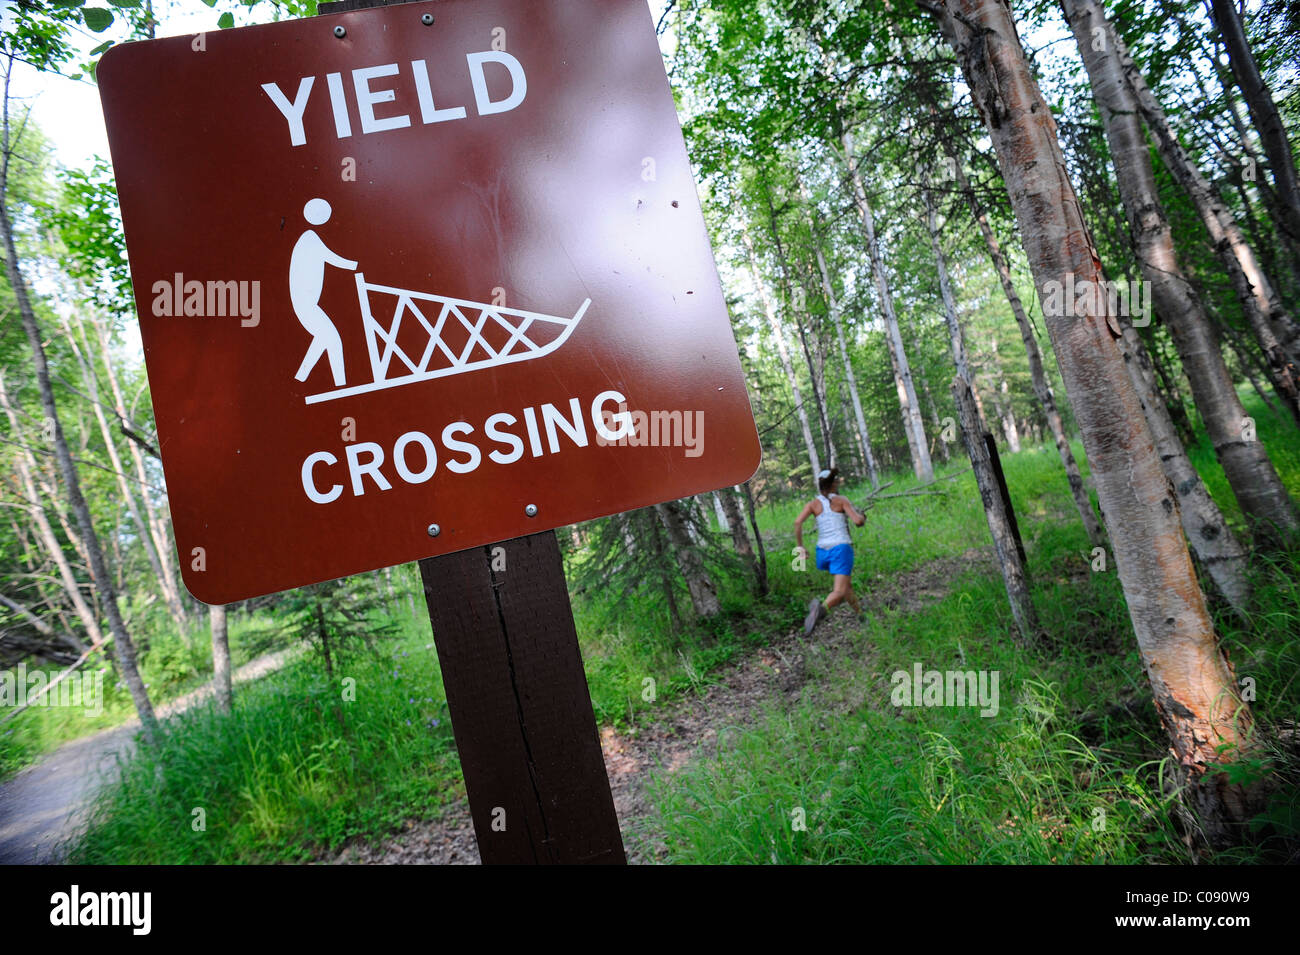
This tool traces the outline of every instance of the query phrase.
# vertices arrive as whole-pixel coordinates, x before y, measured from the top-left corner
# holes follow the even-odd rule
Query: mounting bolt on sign
[[[446,0],[356,9],[347,1],[321,5],[322,17],[212,32],[199,50],[188,36],[119,45],[105,53],[98,70],[178,550],[205,549],[202,569],[184,562],[186,587],[202,601],[222,604],[418,559],[483,861],[623,861],[623,851],[599,747],[553,528],[741,483],[757,470],[761,453],[735,343],[650,13],[643,0]],[[429,513],[456,515],[453,525],[429,524]],[[339,436],[340,417],[355,420],[355,435]]]

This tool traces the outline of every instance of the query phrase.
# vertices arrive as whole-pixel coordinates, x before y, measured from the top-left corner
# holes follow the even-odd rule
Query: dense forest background
[[[636,857],[677,861],[1157,862],[1296,857],[1300,484],[1300,196],[1291,144],[1300,125],[1300,8],[1293,3],[934,0],[677,0],[652,6],[729,305],[765,457],[747,484],[559,530],[593,704],[606,741],[653,739],[625,836]],[[220,608],[200,604],[183,589],[172,532],[110,163],[67,168],[42,132],[42,105],[9,93],[16,70],[40,70],[53,82],[93,83],[95,60],[110,43],[165,34],[169,17],[201,4],[22,0],[3,14],[0,215],[6,267],[0,297],[0,668],[106,675],[103,713],[46,705],[0,707],[0,774],[14,774],[69,739],[139,716],[143,733],[68,852],[81,861],[225,862],[332,857],[342,847],[441,819],[464,797],[416,568],[403,566]],[[805,640],[798,622],[830,583],[794,551],[792,522],[828,466],[850,476],[844,491],[866,514],[853,581],[867,608],[865,623],[841,613]],[[1000,674],[1000,712],[899,704],[892,674],[917,666]],[[772,685],[722,725],[689,721],[693,701],[760,670]],[[315,4],[205,2],[213,29],[315,13]],[[158,723],[154,708],[211,684],[215,699]],[[274,674],[232,688],[231,671],[279,652]],[[670,767],[653,763],[682,734],[704,748]],[[1016,529],[998,492],[985,432],[1005,473]],[[1114,291],[1075,298],[1068,289],[1105,279]]]

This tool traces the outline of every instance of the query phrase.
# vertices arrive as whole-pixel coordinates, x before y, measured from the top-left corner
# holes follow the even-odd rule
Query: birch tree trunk
[[[775,340],[783,369],[789,382],[812,470],[813,480],[822,469],[799,386],[790,357],[782,325],[778,317],[768,289],[759,271],[756,254],[748,232],[742,232],[742,238],[747,251],[752,277],[761,297],[770,329]]]
[[[816,259],[832,322],[834,326],[849,393],[852,402],[859,446],[864,456],[866,466],[873,489],[879,487],[879,480],[856,379],[847,348],[839,306],[817,233],[814,231]]]
[[[116,414],[119,420],[119,427],[128,438],[128,449],[133,462],[136,478],[143,490],[141,500],[150,537],[161,567],[162,585],[180,607],[183,615],[189,616],[185,606],[185,594],[180,583],[179,573],[174,560],[175,549],[169,529],[169,516],[166,507],[157,508],[147,489],[153,485],[146,468],[140,440],[128,431],[126,422],[130,419],[123,397],[112,352],[111,342],[105,325],[92,315],[92,324],[95,330]],[[157,458],[156,451],[150,449],[151,454]]]
[[[1210,235],[1216,252],[1226,271],[1273,373],[1273,377],[1296,420],[1300,423],[1300,329],[1286,311],[1232,215],[1178,141],[1163,111],[1134,63],[1117,31],[1103,18],[1099,24],[1108,43],[1115,52],[1128,89],[1135,98],[1145,123],[1155,139],[1162,160],[1190,197]]]
[[[1285,129],[1270,90],[1260,74],[1235,6],[1230,0],[1210,0],[1211,11],[1227,50],[1230,66],[1244,97],[1255,128],[1258,133],[1272,172],[1281,216],[1280,226],[1292,242],[1300,242],[1300,189],[1297,185],[1297,173]]]
[[[944,309],[944,316],[949,335],[950,349],[958,376],[969,385],[973,382],[962,329],[957,313],[945,257],[941,247],[932,190],[927,180],[923,183],[922,192],[926,210],[926,225],[935,262]]]
[[[764,196],[768,210],[768,221],[772,243],[777,259],[782,289],[786,303],[792,314],[801,350],[808,370],[812,401],[824,442],[826,467],[835,467],[836,456],[826,405],[826,399],[822,369],[815,360],[809,345],[802,313],[807,311],[806,289],[796,281],[792,281],[790,264],[779,232],[776,208],[772,203],[772,196],[765,183]]]
[[[899,396],[899,401],[915,474],[920,483],[932,483],[935,477],[928,450],[923,420],[895,312],[890,288],[875,229],[874,219],[859,172],[851,135],[845,131],[842,139],[845,163],[850,173],[854,197],[860,216],[863,233],[868,247],[872,272],[883,317]]]
[[[1163,471],[1143,412],[1116,341],[1122,334],[1104,296],[1075,317],[1045,307],[1046,322],[1091,465],[1141,656],[1175,761],[1187,782],[1185,797],[1208,841],[1219,846],[1242,838],[1245,823],[1260,810],[1260,788],[1230,782],[1228,773],[1214,772],[1257,748],[1250,708],[1241,699],[1232,669],[1221,650],[1183,538],[1176,498]],[[1099,284],[1103,278],[1097,253],[1068,175],[1051,114],[1029,70],[1008,6],[999,0],[921,0],[936,15],[959,60],[973,100],[993,142],[1041,300],[1047,305],[1053,282],[1063,288],[1068,274]]]
[[[70,647],[75,647],[77,656],[84,650],[85,644],[69,620],[62,604],[52,594],[47,584],[60,582],[46,573],[48,561],[42,558],[43,547],[28,524],[19,524],[11,510],[5,515],[16,540],[20,546],[22,563],[28,568],[37,599],[33,605],[48,607],[55,616],[59,638]],[[71,657],[58,662],[71,662]]]
[[[720,530],[730,533],[732,529],[728,517],[727,513],[722,503],[719,491],[713,491],[711,495],[714,507],[715,516],[718,522]]]
[[[747,482],[739,486],[744,501],[746,513],[756,552],[756,566],[755,571],[758,581],[758,596],[766,596],[769,590],[765,547],[756,517],[756,507],[751,482]]]
[[[151,528],[142,517],[135,490],[131,484],[118,451],[113,432],[109,425],[100,401],[98,379],[88,347],[84,339],[79,343],[76,331],[65,321],[64,331],[82,372],[83,381],[89,393],[90,405],[104,442],[106,451],[116,479],[119,493],[135,526],[147,560],[158,582],[164,601],[179,633],[184,636],[186,615],[177,592],[165,575],[160,556],[155,546]],[[142,488],[142,493],[147,496],[147,485]]]
[[[219,712],[229,715],[232,707],[232,690],[231,665],[228,641],[227,622],[227,608],[223,605],[212,605],[209,609],[212,642],[214,695]]]
[[[822,364],[816,361],[808,343],[805,327],[796,309],[794,321],[808,370],[813,402],[817,414],[826,452],[826,467],[836,467],[838,457],[833,438],[827,407],[827,395]]]
[[[13,458],[21,489],[27,503],[27,510],[35,527],[36,537],[50,562],[54,564],[66,595],[92,644],[100,644],[104,638],[98,617],[81,592],[81,587],[50,522],[34,477],[37,464],[29,449],[22,447]],[[11,434],[16,440],[20,432],[15,408],[8,395],[3,373],[0,371],[0,403],[4,408],[11,430]]]
[[[1157,377],[1163,400],[1167,410],[1185,446],[1190,446],[1196,443],[1197,439],[1196,431],[1187,412],[1187,405],[1180,386],[1177,372],[1170,370],[1168,357],[1164,352],[1160,342],[1153,337],[1146,340],[1148,354]]]
[[[1017,631],[1019,642],[1028,646],[1038,639],[1040,629],[1029,590],[1026,571],[988,452],[969,383],[958,374],[953,380],[951,390],[958,409],[963,440],[973,469]]]
[[[698,548],[692,540],[687,527],[687,520],[682,510],[680,502],[672,501],[654,505],[655,509],[662,522],[679,568],[686,582],[696,614],[701,617],[708,617],[718,614],[721,610],[716,587],[706,569]]]
[[[1122,321],[1123,335],[1119,342],[1126,365],[1151,430],[1156,449],[1165,472],[1178,497],[1180,518],[1186,538],[1201,565],[1209,575],[1218,591],[1235,611],[1244,618],[1250,607],[1251,589],[1247,576],[1247,555],[1189,458],[1168,411],[1168,407],[1158,389],[1150,356],[1135,328],[1128,321]]]
[[[765,575],[759,568],[753,547],[746,529],[735,491],[731,488],[725,488],[715,493],[726,516],[726,523],[732,536],[733,546],[736,552],[741,558],[755,582],[755,590],[761,592],[765,590]]]
[[[1204,306],[1184,275],[1175,252],[1171,230],[1160,200],[1135,99],[1126,85],[1113,46],[1093,41],[1110,27],[1096,0],[1061,0],[1085,64],[1107,137],[1121,195],[1127,213],[1133,246],[1145,280],[1150,284],[1154,306],[1169,330],[1218,459],[1258,544],[1276,550],[1288,535],[1300,528],[1300,518],[1261,441],[1242,437],[1247,415],[1233,384]]]
[[[1242,116],[1236,94],[1238,90],[1230,67],[1223,67],[1219,51],[1222,41],[1221,35],[1210,50],[1203,49],[1203,55],[1213,66],[1236,138],[1234,145],[1241,151],[1230,159],[1234,165],[1241,163],[1243,155],[1258,166],[1263,165],[1248,130],[1248,124]],[[1237,194],[1242,200],[1247,224],[1255,247],[1259,249],[1267,274],[1281,276],[1280,266],[1262,238],[1264,232],[1253,212],[1251,200],[1243,182],[1235,183]],[[1270,188],[1266,180],[1257,178],[1258,195],[1275,223],[1281,223],[1283,216],[1276,191]],[[1293,277],[1300,274],[1300,236],[1293,237],[1282,227],[1277,232],[1282,236]],[[1207,102],[1211,99],[1207,91],[1202,92]]]
[[[950,459],[947,442],[941,440],[942,423],[939,416],[936,404],[928,385],[928,380],[922,368],[920,376],[924,395],[929,409],[935,436],[930,449],[933,454],[933,442],[937,440],[944,465],[948,464]]]
[[[1019,431],[1014,414],[1014,407],[1011,401],[1008,387],[997,350],[997,339],[990,339],[990,347],[994,376],[996,381],[995,400],[1004,437],[1011,453],[1018,453],[1021,449]]]

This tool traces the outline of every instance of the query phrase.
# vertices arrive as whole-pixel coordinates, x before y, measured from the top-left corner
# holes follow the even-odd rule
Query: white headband
[[[818,474],[818,479],[824,479],[829,477],[832,471],[825,469]]]

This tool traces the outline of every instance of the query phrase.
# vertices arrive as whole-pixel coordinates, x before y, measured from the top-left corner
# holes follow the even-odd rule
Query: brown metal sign
[[[203,602],[222,603],[519,536],[745,481],[756,471],[761,453],[732,332],[649,11],[642,0],[441,0],[125,45],[105,54],[98,75],[121,204],[168,492],[186,584]]]

